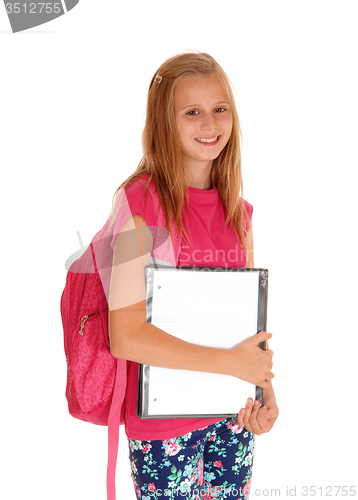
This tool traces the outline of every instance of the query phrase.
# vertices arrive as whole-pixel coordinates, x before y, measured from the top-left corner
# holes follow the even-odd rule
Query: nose
[[[205,113],[202,120],[202,127],[200,127],[204,130],[215,130],[217,127],[217,123],[215,115],[212,113]]]

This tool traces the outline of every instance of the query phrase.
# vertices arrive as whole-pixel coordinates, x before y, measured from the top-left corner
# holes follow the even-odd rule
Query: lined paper
[[[230,348],[247,337],[257,333],[259,282],[259,271],[240,272],[190,271],[167,269],[154,270],[152,306],[152,324],[183,340],[205,346]],[[255,398],[255,386],[232,376],[189,371],[149,367],[148,415],[169,416],[227,414],[236,414],[246,403],[248,397]]]

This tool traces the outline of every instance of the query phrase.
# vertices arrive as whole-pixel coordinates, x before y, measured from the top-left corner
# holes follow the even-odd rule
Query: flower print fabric
[[[171,439],[146,441],[128,439],[131,471],[137,498],[141,500],[163,499],[210,500],[226,499],[235,500],[249,500],[254,448],[254,435],[238,425],[234,420],[229,418],[203,428]]]

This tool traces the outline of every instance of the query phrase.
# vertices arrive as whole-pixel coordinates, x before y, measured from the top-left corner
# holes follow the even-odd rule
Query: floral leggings
[[[146,500],[161,499],[210,500],[224,499],[233,500],[245,500],[249,499],[254,448],[254,435],[238,425],[234,419],[228,418],[203,428],[172,439],[145,441],[128,439],[131,468],[137,499]]]

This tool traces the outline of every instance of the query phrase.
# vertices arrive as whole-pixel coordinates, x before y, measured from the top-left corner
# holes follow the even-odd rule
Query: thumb
[[[262,331],[259,332],[253,336],[255,340],[255,344],[258,345],[258,344],[267,340],[271,338],[272,336],[272,334],[268,332]]]

